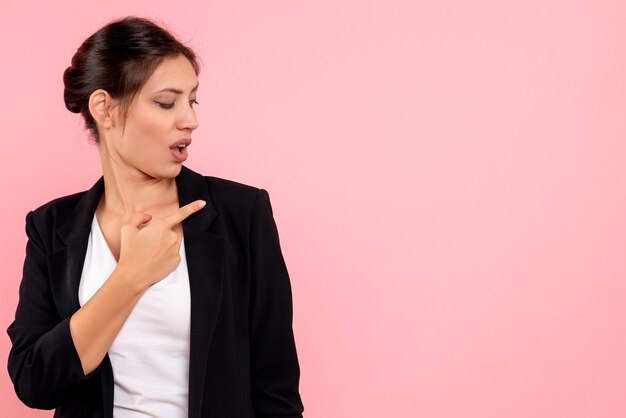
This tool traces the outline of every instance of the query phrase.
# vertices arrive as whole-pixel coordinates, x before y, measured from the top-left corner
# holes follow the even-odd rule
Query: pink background
[[[1,163],[2,279],[0,404],[5,417],[53,416],[51,412],[30,411],[17,400],[5,368],[10,342],[5,331],[14,315],[26,241],[24,218],[28,211],[54,198],[89,188],[102,173],[97,150],[88,144],[81,119],[65,110],[62,99],[62,74],[79,44],[110,19],[134,13],[165,24],[200,54],[203,62],[197,106],[200,123],[186,165],[197,171],[266,188],[270,194],[293,287],[295,336],[302,370],[301,389],[306,417],[426,417],[431,418],[626,417],[626,144],[626,7],[624,1],[346,1],[175,1],[37,2],[3,0],[0,15],[0,125],[5,146]]]

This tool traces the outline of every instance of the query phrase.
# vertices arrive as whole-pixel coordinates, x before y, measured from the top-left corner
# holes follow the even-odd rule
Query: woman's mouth
[[[176,161],[181,162],[185,161],[187,159],[188,155],[187,149],[188,147],[183,144],[184,145],[172,147],[171,146],[170,150]]]

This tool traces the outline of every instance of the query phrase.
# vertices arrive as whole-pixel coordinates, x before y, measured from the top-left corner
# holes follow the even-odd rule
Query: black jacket
[[[279,237],[267,190],[224,179],[202,175],[183,166],[176,179],[180,207],[198,199],[204,199],[208,205],[183,220],[183,229],[191,295],[191,325],[189,399],[189,418],[302,417],[303,407],[298,388],[300,373],[292,326],[292,297],[290,280],[280,247]],[[55,199],[26,214],[26,232],[28,239],[15,319],[6,330],[13,344],[8,357],[8,370],[18,398],[27,406],[40,409],[56,409],[54,417],[73,418],[112,417],[114,388],[112,367],[107,354],[97,369],[85,376],[69,330],[69,317],[80,308],[78,291],[93,215],[105,187],[103,176],[89,190]]]

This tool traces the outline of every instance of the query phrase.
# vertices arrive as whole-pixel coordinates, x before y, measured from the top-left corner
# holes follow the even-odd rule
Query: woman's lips
[[[188,156],[187,150],[188,146],[186,146],[179,151],[179,147],[174,147],[170,148],[171,153],[175,160],[179,162],[182,162],[186,160]]]

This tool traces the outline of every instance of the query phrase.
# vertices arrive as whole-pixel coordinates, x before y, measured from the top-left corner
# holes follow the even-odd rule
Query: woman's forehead
[[[157,93],[163,91],[167,91],[178,94],[189,93],[197,90],[199,84],[197,76],[193,67],[189,60],[183,56],[166,59],[158,66],[148,79],[142,90],[148,94]]]

